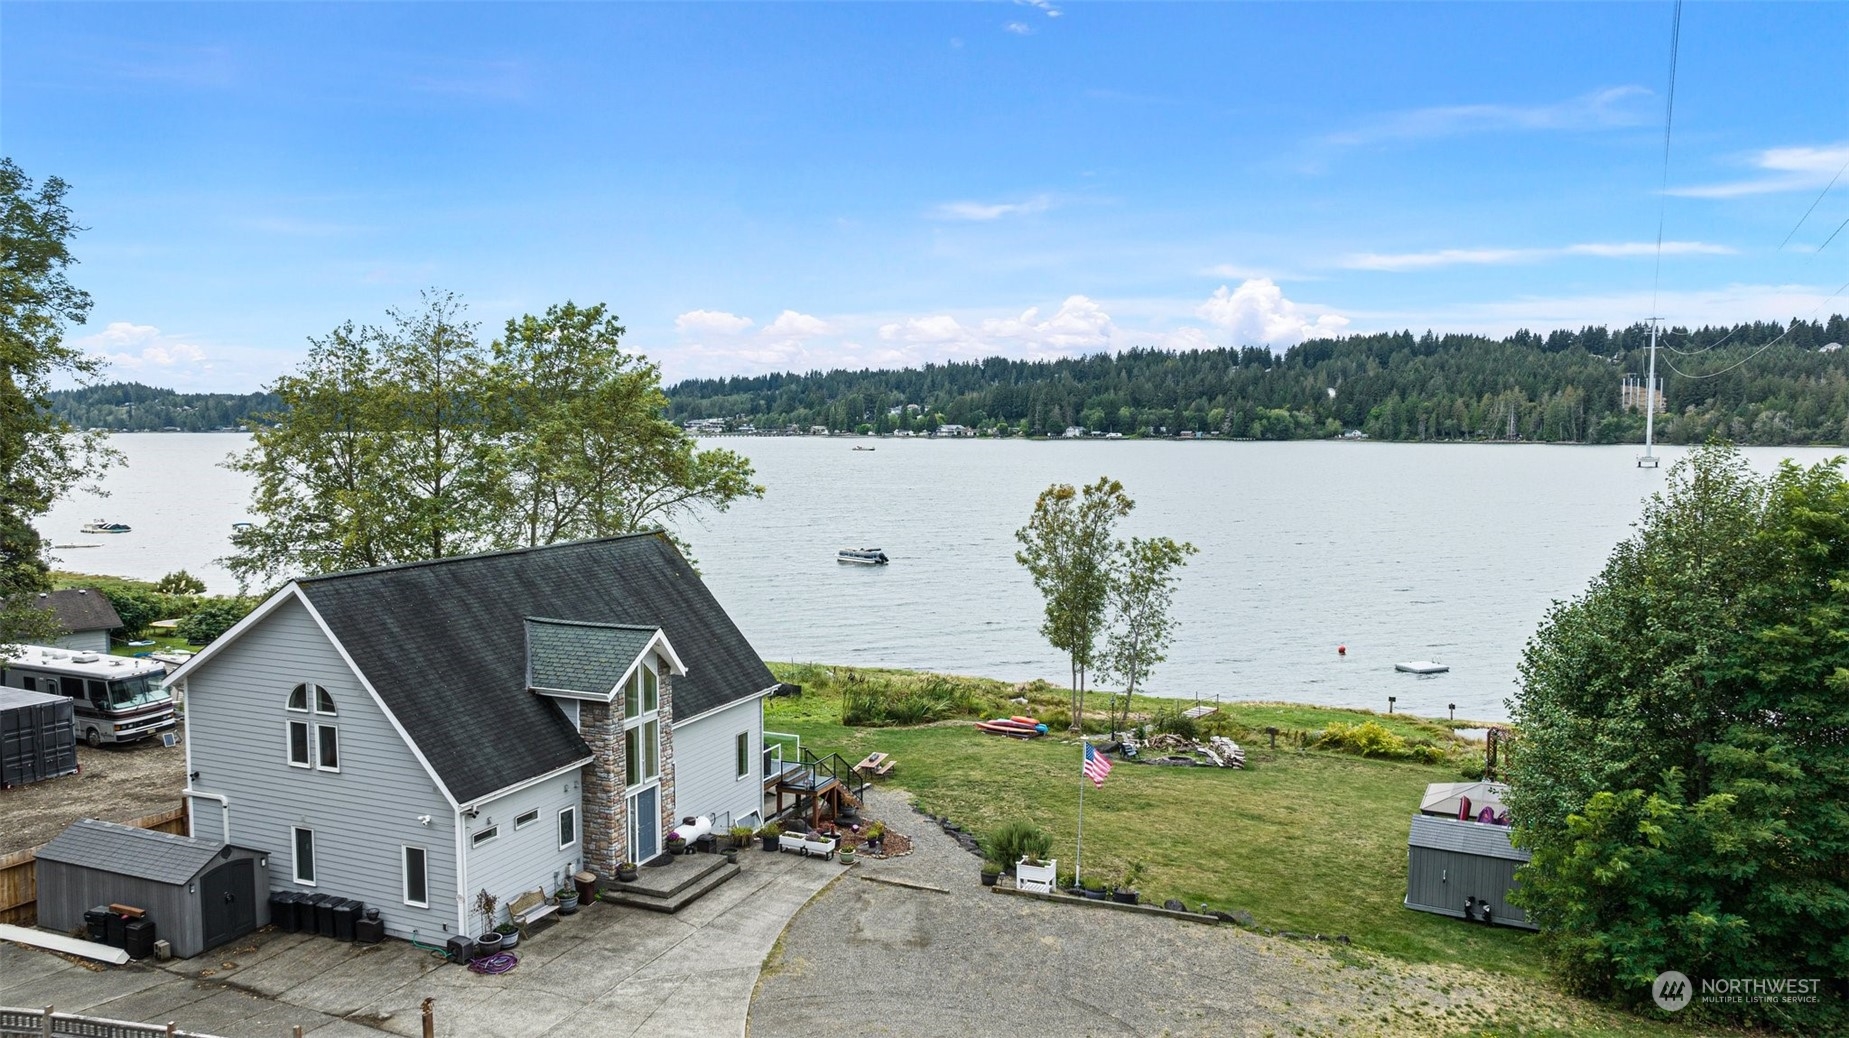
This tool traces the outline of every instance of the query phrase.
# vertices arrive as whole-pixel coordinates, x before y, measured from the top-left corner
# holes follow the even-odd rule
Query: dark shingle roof
[[[67,633],[76,633],[100,630],[112,630],[122,626],[122,621],[105,595],[93,589],[65,589],[40,594],[32,603],[38,608],[52,610]]]
[[[776,681],[712,594],[664,534],[649,533],[305,578],[298,585],[455,797],[464,803],[589,757],[587,746],[554,703],[526,690],[526,618],[535,616],[661,628],[689,670],[673,680],[673,715],[684,719],[753,695]]]
[[[35,852],[38,860],[73,864],[167,884],[185,883],[195,877],[218,856],[224,844],[90,819],[83,819],[74,823]]]
[[[600,694],[609,694],[659,630],[649,626],[586,623],[529,617],[525,621],[529,666],[528,685],[532,688]]]

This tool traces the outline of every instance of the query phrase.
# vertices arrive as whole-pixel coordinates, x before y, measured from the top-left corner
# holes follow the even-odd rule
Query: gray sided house
[[[1508,818],[1500,800],[1501,787],[1482,782],[1429,785],[1419,813],[1412,818],[1409,836],[1407,891],[1404,903],[1408,908],[1477,921],[1535,929],[1521,908],[1508,902],[1508,894],[1518,886],[1514,873],[1531,858],[1530,852],[1512,846],[1510,826],[1475,820],[1486,807],[1490,817]]]
[[[121,904],[142,908],[155,925],[157,937],[168,941],[175,956],[190,957],[233,940],[267,923],[268,856],[265,852],[84,818],[75,823],[36,851],[37,916],[40,927],[69,933],[84,927],[84,911],[100,905]]]
[[[761,807],[762,701],[776,681],[705,585],[664,535],[651,533],[355,571],[294,581],[169,677],[187,684],[188,795],[197,798],[193,835],[271,849],[271,889],[347,897],[379,909],[389,934],[440,943],[447,934],[480,932],[475,896],[484,889],[505,905],[526,890],[555,890],[582,868],[608,877],[622,861],[654,858],[679,817],[710,816],[721,826],[754,819]]]
[[[33,604],[38,608],[50,610],[58,619],[62,629],[61,637],[50,643],[55,647],[73,650],[107,653],[110,647],[110,632],[122,626],[122,622],[109,600],[100,592],[89,589],[66,589],[39,594]]]

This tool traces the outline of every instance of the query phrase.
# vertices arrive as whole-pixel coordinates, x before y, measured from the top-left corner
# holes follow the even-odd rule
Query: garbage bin
[[[109,910],[106,919],[106,943],[113,947],[120,948],[124,947],[125,935],[125,927],[128,918],[113,910]]]
[[[296,910],[296,902],[299,896],[295,891],[274,891],[269,895],[268,902],[271,923],[285,933],[294,933],[299,931]]]
[[[578,892],[580,903],[587,906],[595,901],[597,892],[596,887],[596,877],[593,873],[586,871],[580,871],[574,874],[573,879]]]
[[[124,939],[123,948],[132,959],[145,959],[153,954],[156,937],[156,929],[154,921],[145,917],[128,921],[124,925]]]
[[[355,938],[359,943],[376,944],[382,941],[385,931],[379,910],[375,908],[365,908],[363,917],[354,922]]]
[[[298,892],[295,904],[297,928],[298,932],[313,935],[318,932],[318,918],[317,907],[320,902],[326,900],[327,895],[318,893],[311,894]]]
[[[84,916],[89,941],[101,943],[107,940],[108,930],[108,920],[111,913],[107,905],[99,905],[85,911]]]
[[[334,935],[337,940],[352,942],[356,938],[355,923],[360,918],[364,902],[350,899],[336,899],[333,914]]]

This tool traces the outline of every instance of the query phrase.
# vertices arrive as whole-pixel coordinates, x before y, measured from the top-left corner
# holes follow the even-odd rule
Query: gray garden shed
[[[84,911],[98,905],[121,904],[142,908],[155,925],[157,938],[168,940],[176,957],[190,957],[234,939],[268,922],[268,852],[88,819],[76,822],[37,851],[36,873],[38,924],[44,928],[69,933],[84,927]]]
[[[1492,923],[1535,929],[1521,908],[1508,902],[1506,895],[1516,887],[1515,872],[1531,858],[1530,852],[1512,846],[1510,827],[1424,814],[1413,815],[1410,831],[1406,907],[1466,919],[1467,904],[1487,905]],[[1480,913],[1470,917],[1481,922]]]

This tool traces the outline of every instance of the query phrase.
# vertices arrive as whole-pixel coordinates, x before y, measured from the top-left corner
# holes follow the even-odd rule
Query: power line
[[[1816,251],[1820,253],[1843,230],[1845,226],[1849,226],[1849,219],[1845,219],[1844,223],[1840,225]]]
[[[1820,193],[1780,245],[1776,251],[1781,251],[1805,222],[1818,205],[1828,193],[1845,171],[1849,171],[1849,160],[1844,165]]]
[[[1666,104],[1661,185],[1659,193],[1659,219],[1653,280],[1651,312],[1656,314],[1657,308],[1663,240],[1666,215],[1667,189],[1676,77],[1679,52],[1679,37],[1682,12],[1682,0],[1676,0],[1672,22],[1670,71]]]
[[[1700,375],[1691,375],[1677,369],[1671,361],[1665,360],[1665,364],[1675,373],[1690,380],[1699,380],[1717,377],[1743,366],[1789,335],[1800,323],[1807,323],[1839,296],[1849,289],[1849,281],[1845,283],[1815,307],[1812,312],[1800,321],[1794,321],[1781,333],[1741,360],[1725,368]]]

